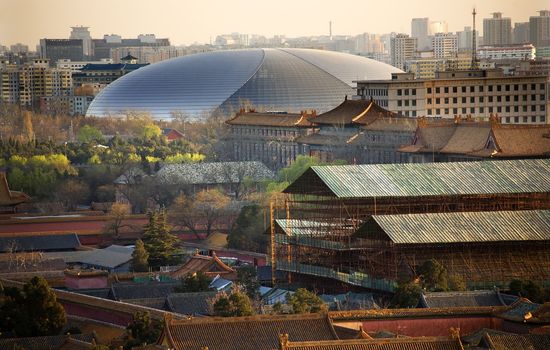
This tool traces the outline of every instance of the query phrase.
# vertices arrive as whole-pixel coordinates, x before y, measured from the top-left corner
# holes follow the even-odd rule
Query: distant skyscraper
[[[410,59],[414,58],[415,54],[417,50],[417,38],[411,37],[405,34],[399,34],[392,38],[391,39],[391,64],[396,67],[403,70],[405,69],[405,62]]]
[[[529,18],[530,40],[532,44],[536,47],[541,47],[550,46],[550,10],[539,11],[539,16],[532,16]]]
[[[448,33],[436,33],[432,40],[432,45],[435,58],[450,58],[456,56],[458,49],[458,37],[456,34]]]
[[[468,50],[472,51],[472,33],[473,35],[472,27],[468,26],[466,26],[463,31],[459,31],[457,32],[458,42],[458,49],[461,50]],[[479,33],[480,32],[476,31],[477,42],[479,42]]]
[[[418,50],[425,50],[429,49],[430,45],[429,30],[429,18],[413,18],[411,22],[411,37],[418,38]]]
[[[92,39],[90,33],[88,29],[89,27],[78,26],[76,27],[72,27],[71,26],[72,30],[70,34],[70,39],[81,39],[83,42],[83,55],[87,58],[91,56],[92,56],[93,52],[92,51]]]
[[[530,26],[529,22],[517,22],[519,23],[515,23],[513,31],[513,43],[516,44],[530,43],[529,27]]]
[[[10,51],[15,54],[27,53],[29,50],[28,46],[20,43],[15,44],[10,46]]]
[[[503,18],[500,12],[493,13],[493,18],[485,18],[483,21],[483,33],[484,37],[483,44],[493,46],[508,45],[512,43],[512,35],[511,18],[507,17]]]
[[[446,21],[432,21],[434,22],[430,22],[429,30],[429,34],[431,35],[435,35],[437,33],[447,33],[448,31],[448,25]]]
[[[84,61],[84,45],[82,39],[40,39],[40,54],[41,58],[48,58],[51,66],[55,66],[58,59],[69,59],[72,61]]]

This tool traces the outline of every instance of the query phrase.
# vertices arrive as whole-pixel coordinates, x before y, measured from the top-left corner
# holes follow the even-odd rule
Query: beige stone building
[[[410,117],[416,117],[425,116],[429,117],[450,118],[459,115],[488,120],[491,115],[498,115],[502,123],[529,124],[541,124],[548,123],[549,93],[549,75],[527,75],[505,76],[501,70],[451,70],[453,71],[437,72],[434,79],[414,79],[414,73],[392,73],[392,80],[368,81],[357,81],[357,98],[366,99],[373,98],[379,105],[391,111]]]

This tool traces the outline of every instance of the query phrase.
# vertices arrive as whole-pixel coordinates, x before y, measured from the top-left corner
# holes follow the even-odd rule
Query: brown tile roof
[[[0,172],[0,206],[8,206],[15,205],[29,201],[31,198],[26,194],[22,192],[10,190],[7,180],[5,172]]]
[[[96,348],[96,344],[82,341],[71,338],[68,338],[62,346],[57,349],[60,350],[92,350],[92,349]]]
[[[543,136],[550,130],[550,125],[520,125],[508,124],[504,125],[490,122],[481,122],[461,121],[457,123],[449,120],[427,123],[421,122],[416,132],[415,139],[412,145],[402,147],[399,151],[410,153],[428,153],[459,154],[481,157],[500,157],[504,158],[550,156],[550,139]],[[489,146],[489,140],[494,140],[495,148]]]
[[[503,306],[485,307],[471,307],[466,307],[430,308],[396,309],[357,310],[343,311],[329,311],[329,317],[335,322],[351,320],[383,319],[406,318],[432,318],[454,316],[470,316],[474,315],[481,316],[490,316],[494,314],[506,311],[510,307]]]
[[[199,318],[177,321],[167,320],[164,335],[170,346],[178,350],[200,350],[206,347],[210,350],[269,350],[278,348],[279,344],[278,338],[281,333],[289,334],[291,338],[300,341],[336,340],[337,337],[330,320],[325,314],[303,314],[301,315],[280,315],[276,316],[264,315],[245,317],[219,318]]]
[[[245,112],[241,111],[235,115],[235,117],[226,121],[227,124],[234,125],[252,125],[261,126],[284,127],[310,127],[313,125],[308,119],[309,116],[315,117],[315,112],[308,114],[306,112],[298,113],[271,113]]]
[[[175,279],[184,278],[185,276],[199,272],[203,272],[208,276],[212,276],[220,275],[225,278],[231,278],[236,276],[235,270],[230,267],[220,260],[216,255],[212,256],[207,256],[195,254],[185,263],[176,270],[170,272],[170,277]]]
[[[500,335],[496,334],[486,334],[482,340],[480,345],[483,345],[487,348],[493,350],[546,350],[550,349],[550,335],[519,334]]]
[[[322,341],[292,342],[287,340],[286,335],[281,337],[279,349],[284,350],[290,349],[297,350],[464,350],[459,339],[436,338],[432,337],[406,338],[382,339],[370,339],[344,340]]]
[[[531,126],[525,125],[519,126],[503,125],[498,127],[493,128],[492,132],[497,144],[498,152],[494,157],[512,157],[539,156],[543,155],[550,156],[550,138],[543,136],[550,131],[550,125],[543,125]]]
[[[393,131],[414,132],[417,127],[417,121],[415,118],[399,117],[391,117],[387,118],[377,118],[373,121],[369,123],[364,125],[362,129],[366,130],[375,131]]]
[[[366,125],[381,117],[400,117],[399,115],[381,107],[371,100],[350,100],[346,98],[340,105],[329,111],[319,115],[316,117],[309,118],[309,120],[315,124],[325,124],[338,125],[353,124]]]

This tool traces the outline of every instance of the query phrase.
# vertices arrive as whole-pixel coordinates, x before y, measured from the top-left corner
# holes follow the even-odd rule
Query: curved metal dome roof
[[[308,49],[247,49],[245,50],[217,51],[186,56],[160,62],[136,70],[118,79],[106,87],[92,102],[87,111],[87,116],[97,116],[118,115],[131,111],[149,112],[155,119],[170,119],[173,112],[181,112],[193,118],[205,118],[218,109],[229,114],[245,104],[259,109],[295,112],[306,109],[313,109],[322,112],[332,109],[342,101],[345,95],[355,95],[352,80],[372,80],[391,79],[391,73],[402,71],[389,65],[363,57],[336,52]]]

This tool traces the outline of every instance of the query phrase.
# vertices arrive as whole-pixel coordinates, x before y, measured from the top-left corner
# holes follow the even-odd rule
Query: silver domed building
[[[402,71],[389,65],[363,57],[337,52],[308,49],[248,49],[244,50],[217,51],[186,56],[156,63],[139,69],[120,78],[109,85],[93,100],[87,111],[87,116],[103,116],[124,114],[130,111],[147,112],[157,119],[171,119],[175,112],[182,113],[196,119],[205,118],[215,111],[219,111],[229,114],[244,106],[253,107],[260,110],[282,111],[295,112],[307,109],[314,109],[319,113],[327,111],[341,103],[345,95],[355,95],[353,80],[369,80],[391,79],[391,73]]]

